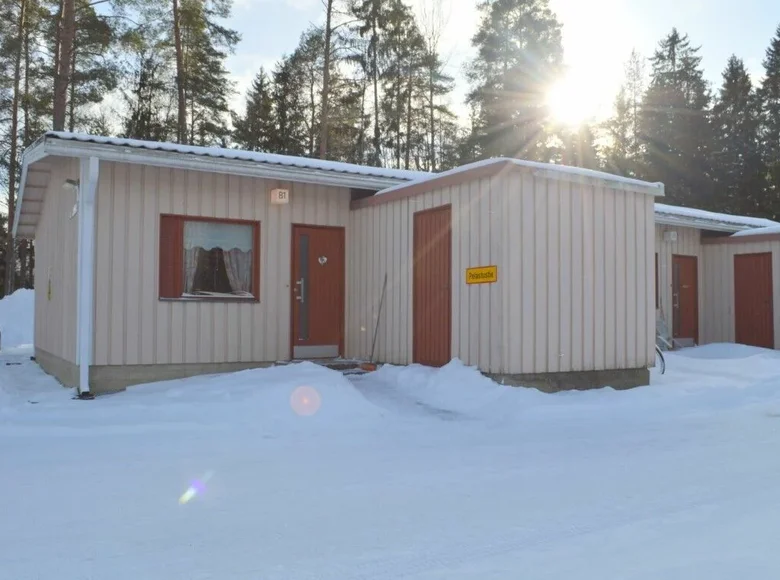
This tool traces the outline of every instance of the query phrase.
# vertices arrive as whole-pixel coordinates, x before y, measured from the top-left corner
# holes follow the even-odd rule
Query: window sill
[[[167,298],[158,297],[159,302],[184,302],[207,303],[258,303],[260,302],[259,298],[253,297],[189,297]]]

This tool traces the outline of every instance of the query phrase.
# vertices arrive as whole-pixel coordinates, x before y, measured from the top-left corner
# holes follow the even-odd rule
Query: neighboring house
[[[656,204],[656,305],[669,328],[670,335],[679,346],[720,342],[734,342],[770,348],[780,347],[780,311],[773,308],[774,296],[780,296],[780,224],[770,220],[709,212],[695,209]]]
[[[688,275],[701,289],[709,251],[712,231],[729,233],[774,223],[726,216],[713,220],[691,210],[654,205],[664,186],[587,170],[498,158],[437,175],[275,155],[49,132],[26,151],[14,235],[36,240],[36,314],[35,346],[38,363],[65,384],[102,393],[149,381],[249,368],[292,359],[348,357],[366,359],[373,351],[378,362],[442,365],[455,356],[493,376],[550,389],[610,385],[623,388],[647,383],[654,356],[654,250],[662,311],[672,312],[673,269],[684,288],[675,323],[678,338],[699,341],[734,339],[713,322],[728,318],[726,302],[707,299],[709,289],[686,298]],[[706,262],[691,273],[684,265],[686,255]]]

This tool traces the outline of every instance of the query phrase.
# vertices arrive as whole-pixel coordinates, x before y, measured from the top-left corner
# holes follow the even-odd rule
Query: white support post
[[[99,173],[99,160],[95,157],[81,158],[78,204],[78,277],[77,300],[78,334],[77,343],[79,367],[79,396],[86,396],[90,395],[89,378],[89,369],[92,359],[93,337],[93,313],[95,242],[95,202]]]

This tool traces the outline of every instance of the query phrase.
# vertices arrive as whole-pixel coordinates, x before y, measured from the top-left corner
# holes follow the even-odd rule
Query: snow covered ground
[[[730,345],[715,345],[669,355],[667,375],[653,377],[653,386],[619,393],[609,389],[548,395],[531,390],[502,387],[455,363],[441,370],[390,367],[351,380],[311,363],[144,386],[93,401],[76,401],[37,368],[23,349],[0,354],[0,578],[77,580],[476,579],[719,579],[780,577],[780,554],[776,547],[780,521],[780,353]]]

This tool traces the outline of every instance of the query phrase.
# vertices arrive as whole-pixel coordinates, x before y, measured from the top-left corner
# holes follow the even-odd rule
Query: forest
[[[226,147],[436,172],[485,158],[504,156],[585,167],[666,184],[667,203],[780,219],[780,26],[767,44],[761,79],[755,83],[738,54],[725,62],[720,85],[710,86],[701,64],[700,49],[683,31],[671,30],[648,56],[634,51],[626,63],[624,80],[609,118],[572,127],[554,121],[548,110],[547,93],[565,69],[561,24],[546,0],[478,0],[480,20],[471,42],[474,55],[463,72],[467,84],[466,116],[453,113],[455,80],[449,74],[440,46],[445,23],[438,0],[424,0],[421,13],[402,0],[322,0],[321,22],[301,29],[299,45],[292,53],[281,55],[272,70],[259,69],[246,95],[238,95],[225,61],[240,46],[241,36],[228,26],[233,0],[0,0],[0,149],[0,194],[5,205],[0,214],[0,295],[33,285],[34,245],[10,237],[20,177],[22,151],[49,129],[206,146]]]

